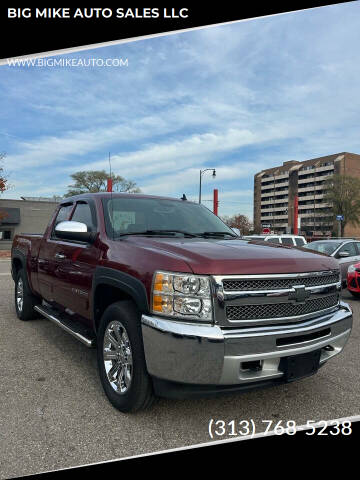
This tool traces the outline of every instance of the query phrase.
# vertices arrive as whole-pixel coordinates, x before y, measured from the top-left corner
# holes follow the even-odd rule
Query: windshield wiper
[[[233,234],[229,232],[203,232],[201,233],[197,233],[198,236],[209,237],[214,237],[223,236],[227,235],[231,237],[236,238],[238,237],[235,233]]]
[[[192,237],[198,237],[198,235],[196,234],[192,234],[192,233],[180,230],[145,230],[147,231],[137,232],[129,232],[127,233],[125,232],[121,234],[117,235],[117,237],[121,237],[129,235],[155,235],[153,236],[160,235],[175,235],[178,233],[185,235],[183,236]]]
[[[130,235],[134,235],[155,236],[170,235],[174,236],[177,234],[181,234],[185,237],[203,237],[201,238],[212,237],[216,238],[219,237],[224,237],[225,235],[229,236],[233,238],[237,238],[237,235],[229,232],[209,232],[191,233],[186,231],[180,230],[174,230],[170,229],[168,230],[164,229],[164,230],[159,229],[157,230],[150,230],[135,232],[126,232],[116,235],[117,238],[126,236]]]

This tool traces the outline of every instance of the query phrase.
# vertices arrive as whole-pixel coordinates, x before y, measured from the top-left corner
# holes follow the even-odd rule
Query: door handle
[[[64,259],[66,258],[65,254],[60,253],[56,253],[55,256],[55,258],[60,259]]]

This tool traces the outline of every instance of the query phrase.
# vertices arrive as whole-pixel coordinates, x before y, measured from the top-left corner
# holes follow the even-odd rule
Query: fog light
[[[249,361],[245,362],[242,362],[241,365],[241,369],[244,370],[256,371],[260,371],[262,370],[262,366],[261,361]]]

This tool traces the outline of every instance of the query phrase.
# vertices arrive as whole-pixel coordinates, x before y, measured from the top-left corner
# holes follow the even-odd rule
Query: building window
[[[5,241],[9,241],[12,240],[12,230],[8,229],[6,230],[0,230],[0,242],[1,240]]]

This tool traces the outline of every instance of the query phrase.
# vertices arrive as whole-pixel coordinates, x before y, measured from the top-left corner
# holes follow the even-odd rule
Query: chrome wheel
[[[133,370],[132,351],[128,335],[126,330],[122,323],[118,321],[111,321],[107,326],[105,332],[103,346],[103,355],[105,371],[109,382],[113,389],[118,393],[123,394],[127,392],[130,386],[132,379]]]
[[[23,298],[24,294],[23,281],[21,277],[18,280],[16,288],[16,301],[17,307],[19,312],[22,312],[23,306]]]

